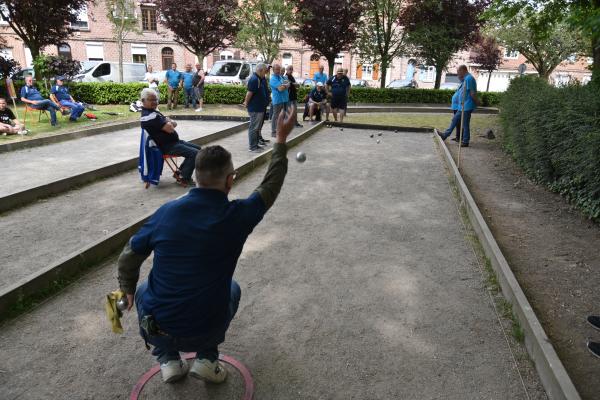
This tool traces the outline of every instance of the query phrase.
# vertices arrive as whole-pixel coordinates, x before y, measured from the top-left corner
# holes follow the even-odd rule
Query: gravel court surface
[[[3,234],[3,239],[0,243],[0,288],[6,287],[97,240],[102,238],[123,226],[149,213],[165,202],[186,192],[186,190],[175,183],[167,166],[165,164],[161,183],[157,186],[145,190],[137,171],[133,171],[102,180],[62,194],[30,204],[18,209],[0,215],[0,230]],[[222,145],[231,152],[235,165],[240,165],[258,155],[247,151],[247,130],[210,143]],[[291,136],[295,136],[314,125],[305,123],[304,128],[294,130]],[[270,137],[270,130],[264,129],[263,137]],[[203,127],[205,122],[195,122]]]
[[[465,240],[441,162],[429,134],[384,134],[379,145],[365,131],[325,129],[298,147],[309,157],[303,165],[290,160],[290,170],[279,200],[248,240],[235,275],[243,290],[240,308],[221,350],[243,362],[251,370],[257,387],[255,399],[524,399],[524,394],[470,250]],[[111,334],[100,304],[105,293],[117,287],[114,258],[29,314],[8,323],[0,329],[0,351],[5,360],[0,377],[0,390],[8,399],[91,398],[125,399],[139,377],[154,363],[137,334],[134,312],[125,317],[125,335]],[[217,391],[195,381],[158,389],[151,398],[170,399],[195,384],[199,398],[220,399],[238,389],[240,381],[237,377]],[[264,167],[240,182],[232,195],[247,194],[263,179]],[[151,264],[147,261],[142,271],[145,276]]]
[[[101,134],[54,144],[15,151],[0,154],[0,163],[11,168],[4,168],[0,170],[0,197],[52,182],[61,179],[130,159],[138,156],[141,131],[141,127],[136,127],[105,134]],[[242,122],[230,121],[178,121],[177,130],[182,140],[192,140],[239,124]]]

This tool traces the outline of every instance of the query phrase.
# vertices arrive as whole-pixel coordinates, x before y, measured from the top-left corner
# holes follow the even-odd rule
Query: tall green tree
[[[442,73],[456,52],[466,49],[477,41],[483,21],[481,17],[484,10],[488,3],[488,0],[412,0],[404,9],[401,19],[407,33],[407,41],[415,47],[414,54],[423,62],[436,68],[435,88],[439,89]]]
[[[124,42],[128,34],[133,32],[137,33],[141,32],[139,19],[136,12],[136,6],[133,0],[105,0],[107,16],[112,26],[113,37],[117,44],[119,68],[119,82],[123,83],[123,48]]]
[[[479,42],[474,47],[474,53],[471,57],[471,62],[478,65],[478,69],[486,71],[488,73],[488,77],[486,91],[489,91],[492,72],[497,69],[502,62],[502,52],[495,38],[488,36],[483,36]]]
[[[364,60],[379,64],[381,73],[380,87],[384,89],[386,82],[386,77],[387,71],[394,58],[401,56],[406,52],[407,48],[406,33],[401,24],[401,12],[406,3],[406,0],[366,0],[363,2],[364,10],[362,18],[363,24],[359,30],[356,46],[358,55]]]
[[[70,22],[76,22],[78,12],[86,7],[87,0],[0,0],[0,15],[29,49],[33,59],[37,58],[45,46],[58,44],[68,38],[71,31]]]
[[[240,29],[237,35],[236,42],[237,46],[248,52],[255,51],[262,57],[265,62],[270,64],[277,56],[286,31],[291,29],[295,22],[295,10],[294,3],[289,0],[242,0],[239,10],[238,16],[240,23]]]

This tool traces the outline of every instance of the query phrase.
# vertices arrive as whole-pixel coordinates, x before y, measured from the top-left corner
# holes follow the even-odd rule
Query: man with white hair
[[[141,93],[142,108],[141,115],[141,127],[145,130],[164,155],[165,154],[184,157],[184,161],[180,167],[180,171],[181,175],[177,182],[185,187],[193,185],[192,174],[194,170],[195,159],[200,146],[181,140],[175,130],[177,123],[159,112],[156,108],[158,104],[158,98],[155,91],[149,88],[144,88]]]
[[[264,113],[269,101],[268,96],[268,88],[265,76],[267,68],[264,63],[260,63],[256,66],[254,74],[250,78],[248,82],[246,95],[242,106],[247,108],[250,119],[248,131],[249,147],[249,152],[258,152],[262,151],[260,146],[266,144],[261,135],[260,131],[264,117]]]

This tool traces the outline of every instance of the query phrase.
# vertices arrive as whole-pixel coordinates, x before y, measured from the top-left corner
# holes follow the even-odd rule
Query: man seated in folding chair
[[[30,75],[25,78],[26,85],[22,87],[20,92],[21,100],[26,106],[34,109],[47,111],[50,113],[51,125],[56,126],[57,122],[56,111],[60,111],[60,106],[48,99],[44,99],[38,90],[33,85],[33,77]]]
[[[141,126],[148,134],[164,155],[179,156],[185,157],[180,167],[181,179],[177,181],[184,187],[194,185],[192,175],[194,168],[196,155],[201,146],[181,140],[175,130],[177,123],[166,117],[156,110],[158,103],[156,92],[152,89],[144,88],[141,93],[142,108],[141,115]]]
[[[68,87],[63,85],[65,77],[61,76],[56,76],[56,84],[52,86],[51,93],[56,99],[61,106],[69,108],[71,110],[69,120],[75,122],[83,113],[85,109],[82,103],[76,102],[72,96],[70,95]]]

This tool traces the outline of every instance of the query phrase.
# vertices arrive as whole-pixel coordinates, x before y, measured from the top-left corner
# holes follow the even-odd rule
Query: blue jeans
[[[38,110],[47,110],[50,114],[51,121],[51,125],[56,125],[57,121],[56,115],[56,111],[60,111],[60,107],[57,105],[52,101],[48,99],[44,99],[46,100],[39,100],[38,99],[37,104],[30,104],[30,108],[31,107]]]
[[[271,136],[275,138],[276,134],[277,121],[281,112],[283,111],[287,111],[287,102],[285,103],[273,104],[271,108]]]
[[[193,86],[189,88],[184,88],[184,93],[185,101],[184,105],[186,109],[191,101],[193,108],[196,108],[196,98]]]
[[[259,137],[261,137],[260,128],[264,119],[264,112],[249,112],[249,118],[250,116],[248,132],[249,144],[249,149],[254,150],[258,148]]]
[[[69,107],[71,110],[70,116],[70,120],[74,121],[82,115],[85,109],[83,105],[81,103],[68,101],[69,100],[63,100],[59,102],[62,106]]]
[[[209,334],[195,337],[191,337],[179,338],[168,335],[158,335],[147,337],[140,327],[140,333],[145,340],[154,346],[152,353],[157,359],[159,363],[165,363],[171,360],[178,360],[181,358],[179,352],[196,352],[197,359],[207,359],[213,362],[217,360],[219,354],[218,345],[224,342],[226,332],[229,327],[231,321],[236,314],[241,296],[241,288],[233,278],[231,284],[231,290],[228,317],[225,326],[215,330]],[[135,299],[136,308],[138,313],[138,323],[145,314],[142,305],[142,297],[147,288],[148,282],[144,281],[136,290]]]
[[[180,156],[184,157],[184,161],[180,166],[181,175],[183,179],[190,180],[195,166],[195,159],[198,151],[202,148],[195,144],[191,143],[181,140],[177,142],[166,146],[161,150],[164,154]]]
[[[462,143],[468,144],[470,140],[470,122],[472,110],[465,110],[463,120],[463,128]],[[449,128],[444,131],[443,136],[443,140],[450,136],[453,130],[458,126],[460,126],[461,120],[461,112],[457,111],[454,115],[451,122]],[[460,133],[456,135],[460,138]]]

